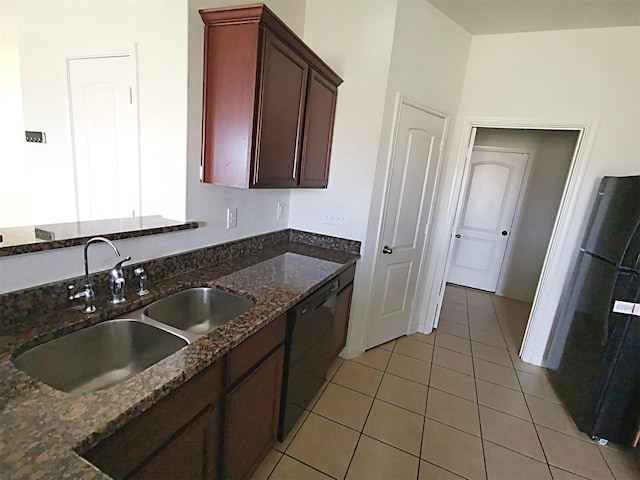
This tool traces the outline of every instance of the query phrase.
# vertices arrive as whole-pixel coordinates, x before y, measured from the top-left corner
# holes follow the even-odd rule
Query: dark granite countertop
[[[198,223],[191,221],[184,222],[167,219],[159,216],[136,217],[65,223],[4,228],[0,228],[0,257],[82,245],[89,239],[95,236],[102,236],[111,240],[117,240],[179,231],[198,228]]]
[[[6,478],[109,478],[79,455],[107,437],[198,373],[332,278],[344,271],[357,260],[358,255],[291,242],[287,242],[218,264],[187,272],[150,285],[151,294],[141,299],[137,298],[88,316],[75,309],[39,315],[9,336],[2,337],[0,360],[0,474]],[[106,389],[84,394],[68,394],[53,389],[16,369],[11,362],[11,354],[43,341],[109,318],[125,317],[127,313],[180,290],[198,286],[212,286],[252,298],[257,302],[251,310],[126,381]]]

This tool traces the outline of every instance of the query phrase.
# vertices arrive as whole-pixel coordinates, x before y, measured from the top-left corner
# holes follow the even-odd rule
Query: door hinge
[[[204,167],[201,163],[199,173],[201,183],[202,182],[204,181]]]
[[[133,104],[133,97],[132,88],[130,85],[129,90],[129,96],[130,104]]]

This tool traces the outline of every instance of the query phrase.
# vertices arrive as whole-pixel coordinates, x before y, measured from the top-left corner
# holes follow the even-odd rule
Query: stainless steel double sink
[[[146,307],[131,313],[128,317],[110,320],[70,333],[32,348],[17,356],[12,362],[18,369],[60,391],[71,393],[83,393],[110,387],[125,380],[146,369],[194,341],[252,308],[256,304],[252,300],[212,288],[203,287],[185,290],[157,301]]]

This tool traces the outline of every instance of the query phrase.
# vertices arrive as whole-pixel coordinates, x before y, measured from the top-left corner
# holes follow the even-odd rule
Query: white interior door
[[[388,180],[380,243],[374,280],[371,316],[368,328],[366,349],[406,334],[408,330],[414,305],[416,286],[433,204],[446,119],[423,109],[401,102]]]
[[[133,59],[130,55],[69,59],[68,66],[73,148],[75,162],[77,213],[79,221],[137,216],[140,212],[140,169],[138,151],[137,109],[134,96],[135,70]]]
[[[451,262],[447,282],[492,292],[495,292],[510,234],[528,160],[528,154],[494,151],[474,148],[471,157],[465,191],[459,211]]]

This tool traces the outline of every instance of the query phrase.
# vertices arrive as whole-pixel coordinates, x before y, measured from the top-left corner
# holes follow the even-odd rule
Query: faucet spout
[[[92,313],[97,310],[94,304],[95,298],[95,293],[89,279],[88,250],[90,245],[94,243],[101,242],[105,243],[111,246],[118,258],[122,256],[115,245],[108,239],[101,237],[93,237],[84,245],[84,255],[85,283],[83,291],[73,294],[71,288],[69,299],[84,298],[85,304],[84,313]],[[113,303],[119,303],[124,301],[124,278],[122,274],[121,266],[123,262],[130,260],[130,256],[117,263],[112,272],[120,273],[117,278],[113,278],[112,283],[112,299]]]
[[[98,242],[102,242],[106,243],[111,246],[115,253],[117,257],[121,256],[116,246],[109,240],[103,237],[94,237],[87,241],[84,247],[84,257],[85,279],[85,286],[90,285],[89,278],[88,255],[88,249],[91,244]]]

